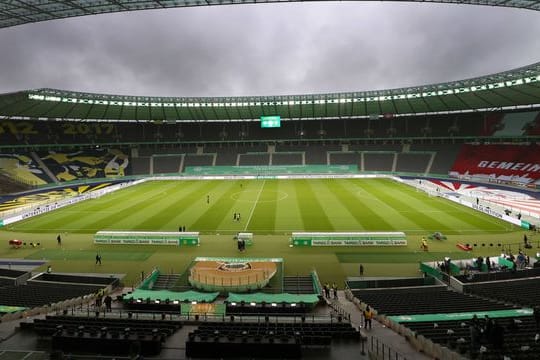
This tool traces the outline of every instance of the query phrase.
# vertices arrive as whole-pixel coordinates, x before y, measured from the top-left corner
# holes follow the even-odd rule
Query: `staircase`
[[[176,284],[180,277],[180,275],[174,274],[160,274],[156,281],[155,282],[152,288],[152,290],[169,290]]]

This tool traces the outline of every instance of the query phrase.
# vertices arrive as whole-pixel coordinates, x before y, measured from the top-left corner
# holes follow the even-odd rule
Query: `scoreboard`
[[[278,128],[280,127],[281,119],[279,115],[274,115],[276,116],[261,116],[260,119],[261,128]]]

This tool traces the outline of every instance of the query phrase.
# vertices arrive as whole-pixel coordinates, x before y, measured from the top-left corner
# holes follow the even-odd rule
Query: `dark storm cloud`
[[[0,92],[46,87],[70,90],[137,95],[188,96],[268,95],[331,92],[392,88],[455,80],[501,71],[540,61],[540,14],[530,11],[481,7],[431,4],[356,3],[336,3],[223,6],[113,14],[71,19],[0,29]]]

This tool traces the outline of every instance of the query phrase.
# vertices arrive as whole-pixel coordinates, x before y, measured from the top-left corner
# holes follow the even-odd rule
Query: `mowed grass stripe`
[[[199,217],[192,223],[191,228],[202,232],[213,232],[220,229],[220,225],[226,218],[230,212],[230,209],[235,206],[236,201],[232,200],[233,194],[239,190],[235,185],[235,182],[231,181],[232,182],[220,182],[220,193],[214,193],[210,194],[210,204],[206,204],[209,208],[199,207]]]
[[[111,206],[108,210],[113,211],[113,214],[107,213],[95,212],[90,219],[81,219],[72,223],[70,226],[75,229],[85,229],[89,232],[93,232],[101,230],[130,230],[139,220],[145,216],[147,208],[158,202],[166,197],[166,193],[177,185],[175,182],[168,184],[157,184],[157,186],[143,189],[148,190],[123,202],[117,202]],[[127,226],[127,229],[122,228],[122,226]],[[125,225],[118,225],[122,223]]]
[[[451,231],[456,230],[445,221],[440,221],[441,216],[436,217],[430,214],[429,207],[425,202],[420,199],[410,197],[403,201],[404,194],[400,190],[400,185],[396,183],[391,183],[384,181],[381,183],[373,181],[369,181],[364,183],[364,188],[369,194],[383,203],[388,204],[403,217],[408,219],[417,226],[418,230],[435,231]],[[388,185],[392,185],[391,190]]]
[[[64,208],[33,218],[15,225],[12,229],[33,232],[49,231],[58,232],[94,232],[109,224],[113,223],[121,219],[122,213],[133,206],[133,199],[137,199],[135,205],[140,204],[145,204],[163,190],[159,188],[149,191],[152,187],[147,183],[139,185],[143,187],[143,192],[137,191],[138,186],[113,193],[101,198],[89,200]],[[175,182],[169,182],[166,188],[175,187]],[[105,208],[103,204],[107,205]]]
[[[297,200],[300,211],[300,216],[303,222],[305,231],[334,231],[334,228],[328,218],[320,201],[319,194],[314,193],[311,182],[317,180],[305,180],[293,180],[297,196]]]
[[[377,211],[384,213],[386,219],[392,219],[392,225],[396,230],[414,232],[437,231],[441,225],[439,221],[434,219],[432,215],[428,216],[424,215],[424,203],[423,199],[419,199],[413,198],[406,202],[401,200],[397,197],[393,196],[388,190],[383,187],[383,184],[392,181],[386,179],[370,180],[360,182],[365,186],[361,187],[364,194],[373,197],[373,205],[380,210]],[[398,192],[402,186],[396,183],[399,188],[391,190]]]
[[[395,210],[392,206],[382,202],[364,188],[366,180],[356,180],[348,179],[337,182],[335,186],[341,187],[339,193],[342,200],[350,209],[352,214],[357,220],[361,222],[366,230],[375,231],[389,231],[400,230],[405,228],[409,229],[417,224],[412,223],[407,219],[401,216]]]
[[[166,192],[166,196],[151,207],[147,208],[144,220],[135,224],[134,228],[140,230],[153,230],[151,229],[162,230],[177,231],[179,226],[188,226],[192,224],[180,223],[180,219],[184,213],[188,211],[195,203],[206,202],[205,196],[213,191],[221,183],[217,181],[192,181],[186,182],[182,181],[177,187]]]
[[[395,197],[398,191],[405,200],[422,199],[425,208],[425,212],[434,211],[439,211],[444,218],[444,220],[449,222],[453,229],[459,232],[459,230],[489,230],[499,227],[502,231],[506,228],[505,224],[495,219],[466,207],[455,204],[447,200],[437,197],[428,197],[422,192],[418,192],[414,189],[405,185],[388,181],[380,181],[381,186],[390,189],[390,194]]]
[[[230,203],[223,209],[224,215],[221,223],[209,231],[214,231],[226,233],[237,233],[245,230],[249,215],[253,209],[258,195],[261,190],[261,185],[263,181],[256,180],[254,181],[236,181],[230,193]],[[240,214],[241,220],[236,222],[233,218],[234,213]]]
[[[275,229],[277,205],[279,195],[278,192],[278,180],[267,180],[261,184],[262,187],[264,183],[264,187],[258,201],[254,206],[255,206],[251,220],[247,226],[247,230],[252,232],[273,233]]]
[[[361,204],[346,187],[342,186],[344,180],[326,179],[320,179],[313,183],[313,189],[318,196],[326,214],[332,224],[335,231],[360,231],[365,229],[362,219],[359,216],[359,210],[362,206]]]
[[[296,193],[296,189],[294,185],[294,180],[278,180],[278,189],[280,196],[276,206],[276,212],[275,229],[277,232],[304,231],[303,219],[299,216],[300,212],[299,203],[297,199],[298,194]]]

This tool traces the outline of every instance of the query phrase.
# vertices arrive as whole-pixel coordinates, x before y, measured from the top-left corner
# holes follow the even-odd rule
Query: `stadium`
[[[540,236],[537,230],[540,225],[540,62],[524,67],[465,80],[393,89],[339,93],[264,96],[192,97],[129,96],[42,88],[0,94],[0,359],[197,359],[201,358],[412,359],[538,359],[540,351]],[[0,5],[0,27],[15,31],[23,24],[107,13],[166,8],[259,3],[255,1],[118,1],[17,1]],[[538,1],[457,1],[456,3],[540,10]]]

